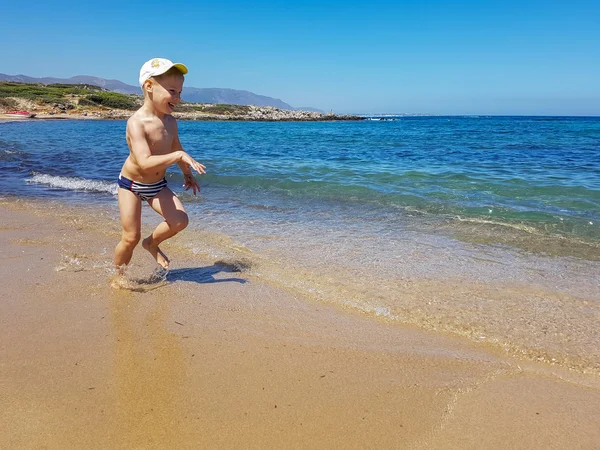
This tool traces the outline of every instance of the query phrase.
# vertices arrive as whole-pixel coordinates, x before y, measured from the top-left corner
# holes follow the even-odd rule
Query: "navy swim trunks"
[[[149,184],[145,183],[136,182],[125,177],[120,174],[118,180],[118,187],[131,191],[135,194],[141,199],[145,201],[149,201],[159,193],[163,188],[167,186],[167,182],[165,178],[158,182]]]

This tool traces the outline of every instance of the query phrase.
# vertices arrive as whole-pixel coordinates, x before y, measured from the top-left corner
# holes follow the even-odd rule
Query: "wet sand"
[[[2,299],[0,303],[0,398],[0,448],[22,449],[37,448],[321,448],[508,449],[594,449],[600,441],[600,381],[597,376],[572,373],[552,366],[516,360],[494,349],[458,338],[384,322],[305,299],[268,285],[244,272],[240,262],[212,260],[179,250],[173,255],[167,246],[163,249],[174,261],[166,282],[159,285],[138,284],[143,293],[110,288],[112,250],[118,239],[119,224],[108,221],[108,213],[73,207],[68,212],[45,211],[41,203],[3,200],[0,204]],[[134,256],[135,274],[147,278],[154,268],[150,257],[140,246]],[[174,247],[185,240],[185,232],[174,239]]]

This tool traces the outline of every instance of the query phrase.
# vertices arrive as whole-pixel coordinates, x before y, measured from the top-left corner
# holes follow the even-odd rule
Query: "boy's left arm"
[[[179,161],[177,164],[181,170],[184,176],[184,184],[183,186],[187,192],[187,190],[192,189],[195,196],[197,192],[200,192],[200,186],[197,181],[192,172],[191,166],[183,161]],[[179,140],[178,133],[174,136],[172,151],[176,151],[180,150],[183,151],[183,148]]]

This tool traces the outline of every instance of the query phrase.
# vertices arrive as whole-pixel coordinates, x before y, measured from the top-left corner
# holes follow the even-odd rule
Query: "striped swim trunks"
[[[119,188],[122,188],[130,191],[137,195],[141,200],[147,201],[151,200],[155,196],[165,187],[167,186],[167,182],[165,178],[158,182],[149,184],[145,183],[136,182],[125,177],[120,174],[118,180],[118,184]]]

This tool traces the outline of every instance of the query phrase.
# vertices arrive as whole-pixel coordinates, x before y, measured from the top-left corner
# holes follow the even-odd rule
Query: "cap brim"
[[[187,68],[184,64],[180,63],[176,63],[172,66],[175,67],[184,75],[188,73],[188,69]]]

